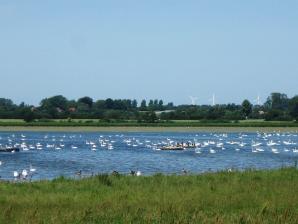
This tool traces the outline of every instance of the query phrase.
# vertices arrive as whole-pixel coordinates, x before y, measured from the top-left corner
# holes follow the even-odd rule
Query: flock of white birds
[[[132,136],[122,134],[106,135],[98,135],[98,137],[91,140],[89,139],[85,139],[81,134],[55,136],[53,135],[45,135],[40,139],[28,139],[24,133],[19,136],[14,134],[4,137],[0,135],[0,147],[13,148],[11,147],[18,148],[22,151],[39,150],[47,149],[50,150],[77,149],[86,148],[92,151],[96,151],[100,149],[112,150],[116,148],[120,145],[130,148],[149,148],[160,152],[162,146],[181,144],[186,146],[189,143],[194,144],[196,148],[192,149],[185,148],[185,150],[193,150],[196,154],[207,153],[214,154],[227,149],[229,150],[242,151],[251,151],[252,153],[271,152],[275,154],[284,153],[298,153],[297,142],[292,140],[297,140],[298,134],[297,132],[287,133],[281,133],[277,132],[271,133],[264,133],[258,132],[252,137],[247,134],[240,133],[235,135],[224,133],[204,133],[192,135],[193,137],[181,140],[174,136],[172,137],[164,137],[156,138]],[[37,170],[30,164],[29,168],[18,171],[13,171],[13,177],[15,178],[26,179],[32,176]],[[5,163],[0,160],[0,167]]]

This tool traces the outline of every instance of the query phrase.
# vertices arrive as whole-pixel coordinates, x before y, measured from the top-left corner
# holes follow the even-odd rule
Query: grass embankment
[[[65,119],[57,120],[39,121],[29,122],[25,122],[22,120],[13,119],[11,120],[0,119],[0,127],[7,127],[11,126],[16,127],[298,127],[298,122],[288,121],[274,121],[252,120],[248,120],[236,122],[220,121],[206,121],[184,120],[180,120],[161,121],[153,123],[148,123],[138,122],[134,120],[111,120],[108,122],[104,120],[73,119],[69,121]]]
[[[0,223],[7,223],[271,223],[298,223],[298,196],[297,192],[298,180],[298,170],[291,168],[269,171],[222,172],[198,175],[180,176],[170,176],[156,175],[148,177],[116,176],[102,175],[79,180],[74,180],[59,178],[52,181],[44,181],[28,183],[10,183],[4,182],[0,183]]]

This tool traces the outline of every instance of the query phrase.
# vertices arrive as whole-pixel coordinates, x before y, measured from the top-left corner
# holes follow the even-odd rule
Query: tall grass
[[[172,176],[157,175],[146,177],[101,175],[79,180],[67,179],[62,177],[51,181],[43,181],[28,183],[16,183],[0,182],[0,223],[269,223],[298,223],[298,171],[292,168],[270,171],[221,172],[198,175]]]

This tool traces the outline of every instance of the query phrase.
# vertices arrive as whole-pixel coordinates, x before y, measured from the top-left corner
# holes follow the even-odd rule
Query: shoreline
[[[57,127],[49,126],[36,127],[32,126],[1,126],[0,131],[6,132],[19,132],[23,131],[42,132],[258,132],[256,131],[263,132],[298,132],[298,127],[122,127],[86,127],[82,126],[76,127],[63,127],[55,126]]]

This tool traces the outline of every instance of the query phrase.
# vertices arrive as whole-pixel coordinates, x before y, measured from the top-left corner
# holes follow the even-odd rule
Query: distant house
[[[76,112],[76,108],[75,107],[71,107],[67,110],[70,112]]]
[[[168,113],[176,111],[174,110],[165,110],[163,111],[155,111],[156,116],[157,115],[160,115],[162,113]]]
[[[62,113],[64,111],[60,108],[58,107],[56,108],[57,112]]]

